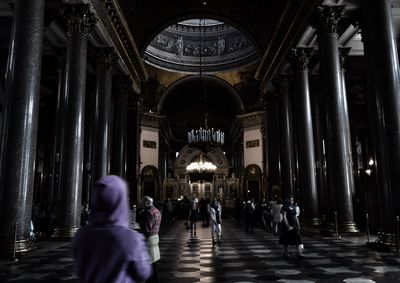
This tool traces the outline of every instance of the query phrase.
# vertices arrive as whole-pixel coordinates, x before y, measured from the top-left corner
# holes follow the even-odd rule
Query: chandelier
[[[208,161],[204,162],[203,160],[203,156],[201,153],[198,158],[199,158],[199,160],[195,162],[191,162],[186,168],[186,173],[189,175],[191,182],[203,181],[208,182],[212,182],[217,166]]]
[[[206,28],[205,19],[199,19],[200,44],[199,49],[199,74],[201,89],[203,90],[204,102],[205,115],[204,122],[204,127],[200,127],[196,129],[193,129],[187,133],[188,140],[188,144],[191,146],[200,148],[206,153],[210,147],[221,147],[224,143],[225,137],[224,132],[218,129],[209,128],[207,123],[208,119],[207,106],[207,98],[206,87],[202,79],[202,56],[207,54],[208,48],[205,43],[205,36]],[[201,32],[203,26],[203,35]]]

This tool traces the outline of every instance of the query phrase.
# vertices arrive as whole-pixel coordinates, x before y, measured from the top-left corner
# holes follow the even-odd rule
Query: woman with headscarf
[[[290,258],[288,251],[288,246],[296,246],[298,252],[299,258],[304,258],[304,255],[300,245],[302,244],[302,241],[299,232],[300,229],[298,220],[296,214],[296,209],[294,205],[294,200],[293,196],[290,196],[289,199],[286,199],[281,210],[282,216],[282,222],[281,233],[279,241],[280,244],[283,245],[284,251],[284,255],[286,258]]]
[[[78,230],[74,239],[73,248],[75,263],[75,270],[80,282],[95,283],[107,283],[111,282],[116,283],[141,282],[149,278],[152,272],[151,262],[143,236],[137,232],[129,229],[127,191],[127,185],[119,176],[105,176],[96,182],[93,190],[92,199],[92,214],[89,223]]]

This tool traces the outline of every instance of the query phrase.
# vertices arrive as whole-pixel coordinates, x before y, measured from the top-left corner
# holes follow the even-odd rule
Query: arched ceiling
[[[220,79],[209,76],[203,76],[200,80],[199,76],[190,76],[184,78],[172,85],[163,95],[158,106],[158,112],[166,116],[169,128],[175,140],[186,141],[187,138],[186,133],[193,128],[197,128],[204,126],[205,110],[208,114],[208,126],[220,129],[227,132],[234,122],[237,115],[243,113],[244,109],[243,103],[235,89],[225,82]],[[204,101],[206,96],[207,104]]]
[[[196,17],[197,16],[219,19],[240,28],[242,32],[247,33],[250,38],[256,39],[256,45],[261,49],[266,46],[268,39],[272,36],[274,29],[278,24],[282,13],[287,5],[289,1],[263,0],[264,1],[250,0],[245,1],[239,0],[209,0],[206,5],[202,4],[206,1],[180,0],[171,0],[167,1],[163,0],[142,1],[118,0],[120,7],[124,14],[133,35],[135,35],[135,41],[139,51],[143,54],[145,49],[150,41],[161,31],[172,24],[178,21]]]
[[[238,68],[256,63],[259,59],[259,54],[252,40],[235,28],[223,22],[215,20],[202,18],[203,19],[192,19],[176,23],[168,27],[157,35],[150,43],[147,47],[144,53],[144,58],[146,62],[159,68],[184,73],[214,73]]]

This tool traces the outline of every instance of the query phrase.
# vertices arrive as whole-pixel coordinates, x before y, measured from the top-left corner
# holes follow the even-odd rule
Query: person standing
[[[194,235],[196,235],[196,224],[198,220],[200,212],[199,211],[199,207],[198,200],[195,198],[194,197],[191,206],[191,208],[189,213],[190,223],[191,235],[194,231]]]
[[[246,232],[250,232],[249,231],[253,232],[254,230],[254,219],[255,205],[253,200],[247,200],[245,207],[245,212],[246,228]]]
[[[152,270],[150,259],[143,236],[137,232],[129,229],[127,193],[127,186],[124,180],[117,176],[105,176],[98,180],[94,186],[91,205],[92,209],[92,215],[88,224],[80,228],[76,234],[73,243],[74,268],[80,282],[86,283],[131,282],[142,282],[150,277]]]
[[[264,197],[260,202],[259,206],[260,214],[261,219],[264,230],[265,229],[266,231],[269,225],[269,223],[268,221],[270,217],[270,209],[267,201]]]
[[[275,236],[277,236],[279,231],[280,231],[282,219],[283,219],[282,216],[281,210],[283,206],[280,199],[277,199],[276,203],[272,206],[271,210],[272,212],[272,216],[271,216],[273,224],[273,231]]]
[[[158,282],[157,273],[157,263],[160,259],[159,241],[159,237],[158,235],[161,222],[161,214],[159,210],[154,206],[152,198],[148,196],[144,196],[142,200],[142,208],[144,209],[141,228],[146,238],[152,264],[153,268],[153,273],[151,277],[146,282],[153,283]]]
[[[284,251],[284,255],[286,258],[290,258],[288,251],[288,246],[296,246],[300,258],[305,258],[301,248],[302,242],[299,231],[300,230],[299,223],[298,219],[296,215],[296,209],[294,205],[294,200],[293,196],[290,196],[289,199],[286,199],[282,208],[281,211],[283,219],[282,222],[281,236],[280,237],[279,242],[283,247]]]
[[[222,209],[220,204],[218,200],[214,199],[211,203],[209,207],[210,220],[211,224],[211,228],[212,244],[215,245],[216,241],[215,242],[215,238],[217,238],[217,243],[219,244],[223,243],[221,241],[222,228],[221,230],[221,217]]]

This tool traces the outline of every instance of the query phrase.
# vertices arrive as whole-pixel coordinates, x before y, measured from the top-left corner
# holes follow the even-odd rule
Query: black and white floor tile
[[[223,224],[223,231],[222,244],[213,246],[211,241],[210,228],[197,227],[197,235],[193,235],[185,227],[182,222],[177,222],[163,231],[160,239],[161,259],[159,263],[158,273],[160,283],[199,282],[294,282],[301,283],[324,282],[365,283],[382,282],[400,282],[400,257],[392,253],[378,252],[368,249],[363,244],[357,244],[341,239],[316,235],[303,236],[306,259],[299,259],[292,248],[292,259],[284,258],[276,236],[256,228],[253,234],[245,232],[243,227],[239,227],[227,218]],[[26,256],[16,263],[0,262],[0,282],[79,282],[73,272],[73,263],[70,243],[58,243],[46,248],[39,249],[30,255]]]

